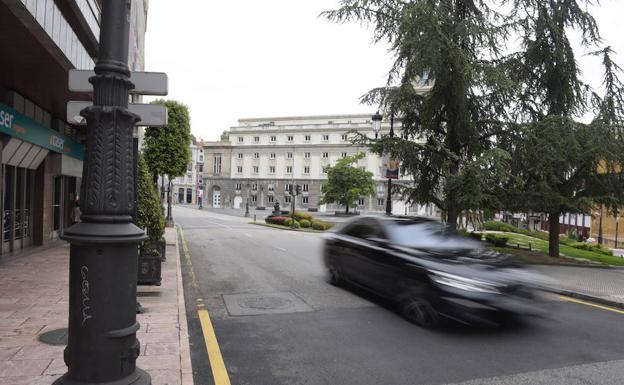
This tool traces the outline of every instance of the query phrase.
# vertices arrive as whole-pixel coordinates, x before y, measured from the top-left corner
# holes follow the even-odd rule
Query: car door
[[[371,218],[366,221],[366,232],[365,237],[366,247],[366,251],[361,253],[362,259],[360,262],[363,276],[367,286],[373,289],[378,293],[384,296],[392,296],[394,292],[394,288],[400,273],[400,261],[388,246],[388,239],[382,222],[376,219]]]
[[[366,262],[369,244],[366,238],[371,232],[370,228],[367,224],[366,220],[363,218],[355,221],[345,228],[342,234],[342,243],[340,248],[343,264],[344,274],[352,281],[362,285],[368,286],[367,271]]]

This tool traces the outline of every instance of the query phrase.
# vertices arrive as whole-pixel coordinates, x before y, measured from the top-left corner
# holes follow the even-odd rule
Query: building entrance
[[[34,171],[27,169],[3,164],[2,169],[3,180],[2,197],[2,253],[6,253],[19,250],[32,245],[32,214],[34,191],[33,187],[34,181]]]

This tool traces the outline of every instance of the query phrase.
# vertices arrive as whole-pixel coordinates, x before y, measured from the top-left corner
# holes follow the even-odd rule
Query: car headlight
[[[486,293],[496,294],[500,294],[500,292],[495,284],[479,280],[459,276],[443,272],[430,270],[430,278],[436,283],[447,286],[466,291]]]

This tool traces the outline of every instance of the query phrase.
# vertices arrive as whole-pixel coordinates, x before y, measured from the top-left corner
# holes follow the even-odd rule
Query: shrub
[[[313,222],[312,223],[312,228],[316,230],[324,231],[325,229],[324,223],[317,221]]]
[[[611,250],[599,244],[590,244],[579,242],[572,242],[567,244],[568,246],[579,249],[584,250],[595,252],[606,255],[612,256],[613,254]]]
[[[302,219],[300,222],[301,227],[304,228],[310,228],[311,226],[311,221],[310,221],[306,219]]]
[[[481,241],[482,239],[482,234],[474,232],[470,232],[468,235],[472,238],[478,241]]]
[[[499,236],[495,234],[486,234],[486,240],[494,245],[494,246],[499,247],[505,247],[507,244],[508,239],[507,237]]]
[[[151,244],[154,244],[161,240],[164,233],[165,225],[165,221],[162,208],[163,208],[154,184],[151,177],[151,173],[146,163],[143,155],[139,155],[138,164],[139,164],[137,186],[137,212],[136,225],[141,228],[146,230]]]
[[[284,219],[283,225],[286,226],[291,227],[292,223],[292,217],[291,219],[290,217],[285,220]],[[295,228],[300,228],[300,224],[299,222],[295,220],[294,225]]]
[[[266,223],[271,224],[284,225],[284,222],[290,218],[283,216],[269,216],[271,217],[267,217],[265,220]]]
[[[294,214],[296,220],[300,221],[304,219],[310,222],[311,222],[315,219],[314,218],[311,214],[302,212],[296,212],[296,210]]]

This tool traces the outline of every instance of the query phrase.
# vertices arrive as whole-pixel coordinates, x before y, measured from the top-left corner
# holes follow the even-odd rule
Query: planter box
[[[308,208],[308,212],[318,212],[318,208]]]
[[[254,209],[259,210],[266,210],[266,207],[264,206],[258,206]]]
[[[137,284],[142,285],[155,285],[160,286],[162,281],[161,274],[161,255],[152,256],[148,249],[141,248],[138,259],[138,271]]]
[[[360,215],[360,213],[358,212],[351,212],[347,213],[343,212],[338,212],[338,211],[334,213],[335,216],[340,217],[348,217]]]

